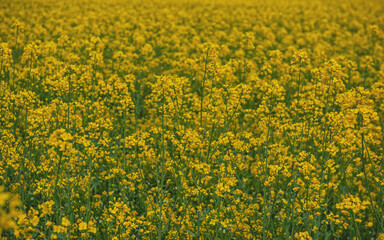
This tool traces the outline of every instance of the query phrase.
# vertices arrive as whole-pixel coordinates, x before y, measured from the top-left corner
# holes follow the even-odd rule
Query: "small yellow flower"
[[[384,240],[384,233],[380,233],[378,236],[379,237],[375,240]]]
[[[295,233],[295,235],[294,235],[297,240],[312,240],[312,238],[309,234],[308,232],[301,232],[299,233]]]
[[[68,219],[67,217],[63,217],[62,220],[62,226],[68,227],[72,224],[71,223]]]
[[[33,216],[31,220],[31,224],[34,226],[37,226],[39,222],[39,220],[40,220],[38,216]]]
[[[344,229],[347,229],[349,225],[348,223],[344,223],[343,225]]]
[[[80,231],[87,230],[87,223],[83,222],[82,221],[79,225],[79,229]]]

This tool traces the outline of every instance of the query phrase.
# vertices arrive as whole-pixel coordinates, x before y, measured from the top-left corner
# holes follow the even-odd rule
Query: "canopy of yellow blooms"
[[[0,0],[0,201],[0,239],[7,239],[334,239],[384,239],[384,3],[380,0],[214,0]]]

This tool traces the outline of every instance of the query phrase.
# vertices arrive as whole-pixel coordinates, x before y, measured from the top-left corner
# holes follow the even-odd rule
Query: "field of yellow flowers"
[[[0,0],[0,239],[208,239],[376,239],[384,239],[384,5],[381,0],[257,0],[75,0]]]

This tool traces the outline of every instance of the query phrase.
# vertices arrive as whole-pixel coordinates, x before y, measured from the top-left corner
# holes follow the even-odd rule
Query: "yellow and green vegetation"
[[[380,0],[235,0],[0,0],[0,239],[245,239],[384,239],[384,3]]]

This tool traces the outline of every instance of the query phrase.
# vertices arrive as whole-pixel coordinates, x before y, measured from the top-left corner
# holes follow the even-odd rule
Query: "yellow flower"
[[[62,224],[60,225],[67,227],[69,227],[71,224],[71,222],[69,221],[67,217],[63,217],[62,220]]]
[[[51,201],[48,201],[44,203],[39,205],[39,209],[41,209],[41,217],[45,217],[44,216],[53,214],[53,212],[52,208],[55,203],[53,200],[49,200]]]
[[[300,233],[295,233],[295,235],[294,235],[297,240],[312,240],[312,238],[309,234],[308,232],[298,232]]]
[[[68,230],[67,229],[66,227],[54,225],[53,228],[53,232],[58,233],[64,233]]]
[[[384,233],[379,233],[379,234],[376,240],[384,240]]]
[[[31,220],[30,221],[33,226],[37,226],[40,220],[41,219],[37,216],[33,216]]]
[[[82,221],[79,225],[79,229],[80,231],[87,230],[88,226],[87,228],[87,223],[83,222]]]
[[[372,227],[373,225],[373,223],[371,222],[367,222],[365,226],[368,227]]]

